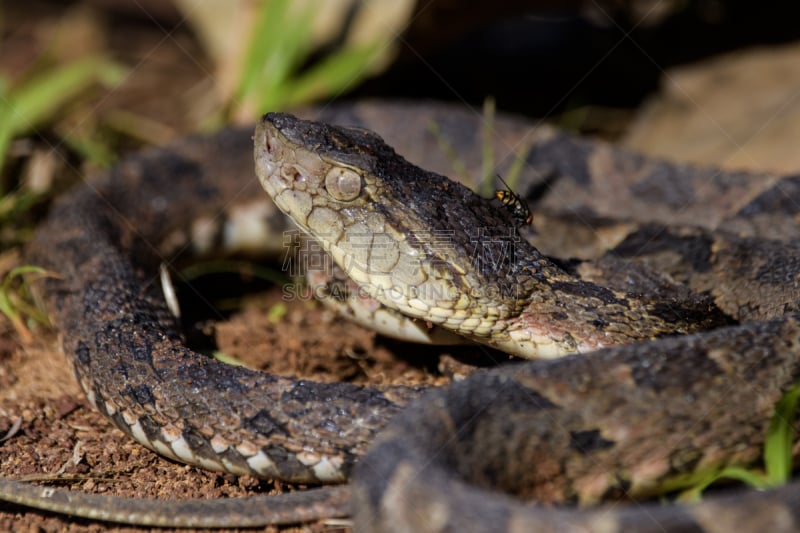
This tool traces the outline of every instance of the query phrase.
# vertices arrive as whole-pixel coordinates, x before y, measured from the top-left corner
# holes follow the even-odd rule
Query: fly
[[[526,201],[512,190],[500,175],[497,176],[506,188],[496,190],[495,195],[498,200],[504,205],[518,225],[530,225],[533,220],[533,216]]]

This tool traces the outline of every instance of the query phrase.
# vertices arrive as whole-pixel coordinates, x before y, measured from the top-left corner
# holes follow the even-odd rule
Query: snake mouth
[[[283,150],[276,138],[277,133],[264,119],[257,125],[253,139],[254,143],[254,158],[256,175],[262,187],[268,194],[274,200],[282,191],[287,189],[287,185],[282,180],[277,179],[279,163]]]

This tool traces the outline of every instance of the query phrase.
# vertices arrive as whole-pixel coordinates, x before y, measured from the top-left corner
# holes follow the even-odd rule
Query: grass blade
[[[370,74],[369,64],[376,58],[381,47],[376,43],[368,45],[346,48],[326,58],[312,67],[293,82],[285,87],[282,100],[284,105],[288,107],[301,104],[326,95],[335,95],[346,91]]]
[[[33,129],[42,122],[53,116],[68,102],[76,97],[98,81],[112,85],[119,83],[124,75],[124,70],[116,64],[102,58],[94,56],[50,69],[36,76],[12,90],[4,83],[0,84],[0,170],[3,166],[12,137]]]
[[[790,479],[792,468],[792,446],[794,439],[794,424],[796,417],[797,403],[800,396],[800,386],[795,385],[776,404],[775,412],[771,420],[764,446],[764,460],[767,477],[771,486],[778,486],[786,483]]]
[[[28,130],[52,115],[68,101],[87,89],[90,85],[98,81],[117,82],[122,78],[123,70],[116,65],[101,58],[91,57],[49,70],[15,89],[5,101],[3,113],[6,125],[15,134]]]

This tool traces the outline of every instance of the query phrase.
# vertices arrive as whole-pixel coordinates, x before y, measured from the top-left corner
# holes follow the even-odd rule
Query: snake
[[[416,153],[426,166],[444,170],[422,123],[431,119],[461,147],[480,139],[481,116],[445,105],[378,102],[327,108],[310,121],[279,113],[266,114],[255,130],[232,129],[127,157],[105,175],[58,199],[27,249],[29,261],[59,273],[36,287],[63,339],[63,348],[90,403],[132,438],[165,457],[209,469],[303,483],[348,484],[293,494],[213,501],[160,502],[84,494],[0,479],[0,498],[23,505],[101,520],[163,526],[234,527],[297,522],[351,514],[357,531],[514,531],[523,530],[649,531],[794,530],[800,489],[795,483],[768,491],[726,491],[697,505],[605,504],[601,501],[657,494],[665,484],[694,472],[757,463],[775,404],[798,383],[800,344],[797,231],[800,177],[749,174],[654,161],[598,141],[587,141],[513,117],[500,117],[492,126],[493,141],[504,146],[525,141],[528,188],[548,190],[536,203],[534,223],[544,253],[519,235],[514,213],[431,170],[424,170],[397,153]],[[207,221],[235,200],[251,199],[259,182],[281,210],[314,238],[361,288],[387,308],[533,361],[477,372],[443,389],[322,383],[267,374],[214,361],[187,348],[155,279],[162,258],[185,253],[202,217]],[[612,236],[612,245],[594,261],[577,258],[592,248],[579,228],[594,223],[589,237]],[[194,243],[202,249],[230,239],[226,225]],[[393,149],[375,132],[380,124],[394,123]],[[261,221],[281,230],[286,219],[272,214]]]

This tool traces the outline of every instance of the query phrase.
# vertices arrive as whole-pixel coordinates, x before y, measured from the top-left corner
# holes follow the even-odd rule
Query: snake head
[[[279,208],[292,218],[299,227],[315,238],[349,276],[364,286],[394,287],[401,283],[400,276],[404,276],[402,286],[425,283],[426,277],[420,267],[420,257],[426,256],[419,246],[408,244],[408,229],[419,224],[413,212],[400,213],[396,195],[383,177],[386,161],[402,160],[378,135],[362,129],[336,126],[301,120],[287,114],[271,113],[264,116],[256,131],[255,149],[256,172],[263,187]],[[405,176],[404,171],[393,175]]]
[[[332,258],[366,293],[388,307],[471,336],[488,337],[498,321],[518,310],[521,301],[520,294],[530,292],[529,276],[516,276],[523,264],[530,266],[540,258],[537,251],[517,239],[511,217],[462,185],[413,165],[397,154],[377,134],[361,129],[304,121],[287,114],[268,113],[258,125],[254,139],[255,170],[262,185],[279,208],[322,245]],[[521,254],[511,250],[519,243]]]
[[[288,114],[268,113],[256,129],[255,150],[256,171],[263,187],[281,209],[293,218],[300,227],[315,236],[321,232],[327,233],[340,215],[341,208],[348,207],[353,215],[358,216],[357,210],[369,209],[368,203],[373,200],[366,189],[365,176],[373,175],[378,161],[392,151],[378,135],[366,130],[327,125],[298,119]]]

